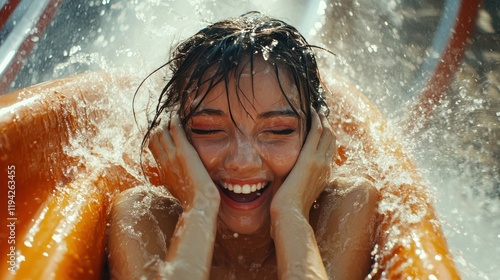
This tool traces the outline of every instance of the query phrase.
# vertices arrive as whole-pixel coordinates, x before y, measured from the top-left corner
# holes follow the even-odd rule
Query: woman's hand
[[[313,203],[325,188],[329,181],[331,173],[332,165],[336,151],[336,138],[333,131],[324,114],[318,113],[313,108],[311,115],[312,121],[310,130],[294,167],[291,171],[274,197],[271,206],[271,211],[290,211],[290,207],[296,207],[305,217],[309,217],[309,211]]]
[[[158,129],[150,138],[149,147],[158,165],[161,178],[171,193],[181,202],[184,211],[178,222],[165,258],[166,265],[159,267],[158,279],[209,279],[216,231],[216,223],[218,210],[220,202],[220,196],[216,187],[212,181],[197,152],[188,140],[179,119],[178,115],[174,115],[169,123],[168,128]]]
[[[167,127],[158,128],[152,135],[149,141],[149,147],[157,163],[162,180],[174,197],[178,198],[185,210],[192,208],[194,204],[201,206],[199,209],[205,209],[208,203],[214,206],[212,209],[218,210],[220,200],[220,196],[216,187],[205,168],[195,148],[191,145],[186,136],[178,115],[174,113]]]
[[[278,274],[280,279],[328,279],[317,244],[314,232],[308,221],[309,217],[309,211],[313,203],[325,188],[330,180],[331,166],[336,149],[336,139],[333,132],[324,115],[312,110],[312,118],[311,129],[306,139],[295,165],[275,195],[271,204],[271,235],[275,242],[278,267]]]

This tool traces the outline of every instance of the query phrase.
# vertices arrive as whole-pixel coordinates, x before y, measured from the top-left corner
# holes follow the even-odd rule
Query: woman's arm
[[[213,202],[201,201],[194,203],[190,209],[184,211],[179,220],[166,255],[165,262],[159,266],[159,279],[184,279],[188,280],[195,279],[208,279],[210,274],[210,270],[216,232],[216,224],[218,208],[219,206],[217,201]]]
[[[220,196],[216,187],[205,168],[195,149],[188,141],[178,116],[174,115],[168,129],[160,129],[153,134],[149,143],[149,147],[158,165],[161,177],[170,191],[181,203],[183,212],[178,222],[165,258],[165,262],[159,267],[159,277],[163,279],[209,279],[216,230],[216,223],[220,201]]]
[[[110,270],[111,279],[140,279],[144,277],[148,279],[160,278],[167,279],[208,279],[210,262],[212,256],[215,233],[215,224],[217,209],[212,212],[211,208],[216,207],[216,203],[194,203],[192,208],[183,212],[179,203],[172,196],[156,187],[137,187],[121,192],[115,199],[112,207],[108,239]]]
[[[159,187],[146,187],[129,189],[117,195],[112,206],[109,236],[109,252],[111,279],[139,279],[143,277],[150,279],[158,278],[163,279],[209,279],[216,230],[216,222],[220,199],[217,189],[205,169],[195,150],[187,140],[178,119],[174,118],[168,130],[159,129],[151,137],[149,147],[157,162],[162,180],[168,187],[171,194]]]
[[[314,232],[309,223],[309,211],[314,202],[324,189],[330,179],[331,165],[336,149],[335,136],[324,115],[318,114],[312,109],[312,117],[311,128],[302,148],[301,152],[294,167],[274,196],[271,206],[271,235],[275,242],[278,266],[278,274],[281,279],[328,279],[316,241]]]
[[[317,200],[318,209],[311,209],[310,222],[303,213],[292,209],[272,212],[273,228],[272,235],[274,239],[278,258],[282,263],[279,269],[279,274],[282,279],[365,279],[371,269],[371,253],[375,240],[378,214],[377,210],[379,197],[377,189],[367,180],[359,178],[355,179],[342,179],[335,180],[334,185],[323,192]],[[325,267],[323,261],[329,264]]]
[[[373,246],[377,213],[378,192],[368,180],[352,176],[347,179],[337,177],[331,186],[325,187],[330,180],[331,164],[336,147],[334,134],[324,116],[313,114],[311,129],[296,164],[275,196],[271,206],[271,233],[275,242],[278,264],[278,272],[281,279],[364,279],[368,274],[371,263],[371,251]],[[315,199],[318,206],[311,209]]]
[[[320,255],[315,237],[314,232],[305,216],[296,209],[292,209],[288,211],[275,211],[271,212],[272,226],[271,234],[275,242],[276,254],[278,262],[278,274],[280,279],[328,279],[327,274]]]

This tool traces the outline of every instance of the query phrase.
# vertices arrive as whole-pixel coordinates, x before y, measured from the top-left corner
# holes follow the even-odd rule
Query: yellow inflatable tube
[[[142,135],[131,128],[129,123],[112,114],[116,109],[111,100],[121,99],[120,94],[130,96],[136,87],[130,75],[122,73],[90,73],[45,83],[0,96],[0,175],[1,193],[0,198],[2,226],[0,232],[1,251],[0,279],[100,279],[107,276],[106,261],[106,229],[109,208],[114,195],[120,191],[143,183],[140,167],[130,154],[139,153],[139,149],[121,154],[117,159],[109,160],[107,156],[91,147],[82,154],[73,153],[74,142],[92,144],[96,137],[111,139],[116,135],[107,135],[100,127],[103,122],[113,123],[116,129],[126,131],[138,144]],[[340,170],[354,169],[373,179],[381,192],[379,238],[373,251],[374,261],[370,279],[460,279],[438,220],[414,163],[404,152],[403,146],[389,131],[386,121],[371,102],[358,92],[342,85],[331,85],[334,89],[331,100],[331,120],[337,128],[340,143],[338,163]],[[154,185],[159,185],[156,169],[146,162],[145,172]],[[103,147],[113,149],[113,144],[105,143]],[[402,173],[407,177],[400,181]]]

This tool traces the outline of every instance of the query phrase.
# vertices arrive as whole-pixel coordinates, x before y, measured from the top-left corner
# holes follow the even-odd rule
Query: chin
[[[267,211],[240,211],[244,213],[238,213],[234,211],[225,211],[224,206],[221,205],[221,208],[219,212],[219,218],[223,224],[227,227],[227,229],[234,233],[242,234],[247,235],[255,234],[264,230],[269,231],[270,220],[269,207],[267,207]],[[262,209],[254,209],[257,210],[264,210]]]

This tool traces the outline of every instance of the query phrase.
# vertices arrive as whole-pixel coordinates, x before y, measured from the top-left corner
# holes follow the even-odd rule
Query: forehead
[[[265,61],[261,58],[255,57],[252,68],[251,62],[248,60],[238,69],[232,71],[228,76],[227,86],[223,80],[213,87],[208,93],[206,97],[200,96],[192,104],[197,104],[203,98],[198,110],[215,107],[219,109],[230,106],[232,111],[236,107],[243,107],[247,113],[260,113],[267,110],[290,109],[291,103],[297,111],[300,107],[299,94],[297,86],[293,81],[291,74],[282,67],[278,66],[277,69],[271,62]]]

